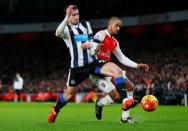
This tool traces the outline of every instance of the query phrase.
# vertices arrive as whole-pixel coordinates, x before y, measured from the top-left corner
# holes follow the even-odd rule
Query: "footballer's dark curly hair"
[[[64,15],[66,15],[66,11],[70,6],[74,7],[71,9],[75,10],[78,9],[79,10],[77,5],[73,4],[67,4],[69,5],[65,6],[64,13]]]

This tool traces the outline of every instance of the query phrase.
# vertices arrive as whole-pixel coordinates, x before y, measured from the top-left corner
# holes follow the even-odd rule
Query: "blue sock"
[[[60,99],[61,104],[64,104],[65,102],[64,95],[60,95],[59,99]]]
[[[125,80],[123,77],[119,77],[115,79],[115,83],[116,89],[120,96],[120,101],[118,102],[122,102],[123,99],[127,97],[126,91],[125,88],[126,87]],[[123,89],[125,90],[122,90]]]
[[[125,79],[123,77],[119,77],[115,79],[115,85],[124,84],[125,84]]]

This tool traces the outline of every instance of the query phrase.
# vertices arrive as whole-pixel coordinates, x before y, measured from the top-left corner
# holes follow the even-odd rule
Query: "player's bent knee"
[[[113,72],[116,78],[121,77],[123,77],[123,70],[119,69],[117,69],[113,68]]]
[[[115,78],[123,77],[123,75],[119,73],[114,73],[114,78],[117,79]]]

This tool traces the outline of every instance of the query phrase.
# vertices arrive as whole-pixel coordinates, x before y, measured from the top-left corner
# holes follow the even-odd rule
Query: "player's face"
[[[72,11],[70,16],[69,19],[69,23],[73,24],[74,25],[78,24],[79,22],[79,10],[77,9]]]
[[[21,75],[19,73],[16,73],[16,78],[17,78]]]
[[[114,35],[118,34],[118,33],[120,30],[122,24],[121,21],[117,20],[113,21],[115,22],[112,22],[111,26],[110,24],[111,32],[112,34],[110,35]]]

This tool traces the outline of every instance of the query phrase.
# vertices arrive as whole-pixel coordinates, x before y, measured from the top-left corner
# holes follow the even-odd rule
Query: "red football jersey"
[[[105,35],[104,39],[101,44],[103,45],[101,50],[97,53],[97,56],[99,60],[110,61],[110,58],[111,54],[115,48],[116,48],[117,44],[115,39],[110,37],[109,35]]]

